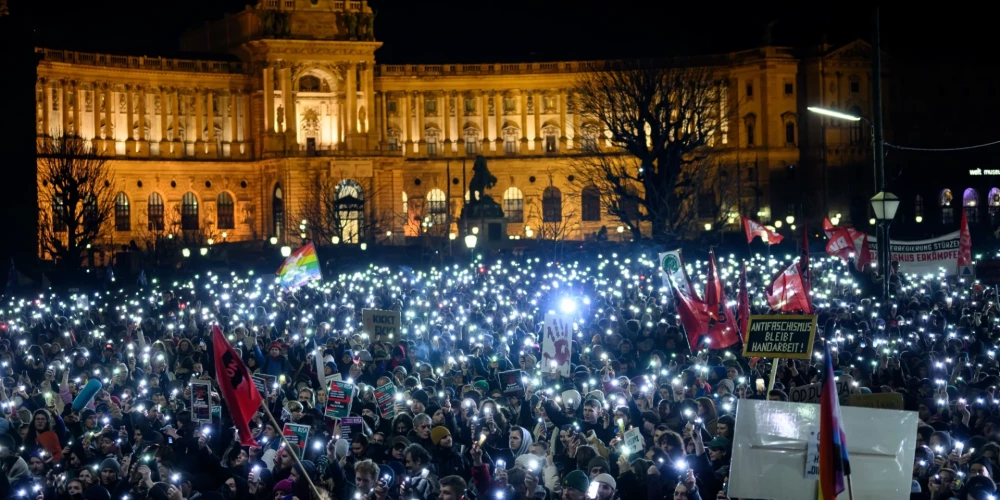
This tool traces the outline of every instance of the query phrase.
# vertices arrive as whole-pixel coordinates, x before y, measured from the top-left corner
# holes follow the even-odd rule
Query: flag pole
[[[320,498],[320,494],[317,488],[303,466],[298,454],[292,451],[292,446],[288,441],[283,432],[283,427],[279,425],[267,407],[267,398],[265,397],[261,399],[261,405],[274,427],[296,462],[302,470],[302,474],[306,479],[314,495],[318,498]]]
[[[780,361],[780,358],[774,358],[771,369],[769,385],[767,394],[764,395],[766,400],[769,393],[773,391],[776,379],[776,375]]]
[[[853,486],[850,473],[846,476],[848,487],[849,499],[852,500],[854,499],[853,494]]]

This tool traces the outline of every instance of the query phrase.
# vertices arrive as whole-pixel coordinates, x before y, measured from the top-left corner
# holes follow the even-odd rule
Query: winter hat
[[[84,492],[82,497],[86,500],[110,500],[110,493],[103,486],[97,485],[88,487]]]
[[[565,476],[562,482],[563,488],[572,488],[585,493],[588,491],[590,481],[589,480],[587,474],[579,470],[574,470]]]
[[[431,430],[430,435],[432,441],[434,445],[438,445],[443,438],[451,435],[451,434],[447,427],[441,426],[436,426]]]
[[[599,467],[605,470],[610,470],[610,466],[608,460],[602,456],[598,456],[592,459],[591,459],[587,466],[588,472],[593,469]]]
[[[584,400],[597,400],[603,405],[606,400],[603,391],[599,390],[592,390],[585,396]]]
[[[53,461],[57,463],[62,460],[63,455],[58,436],[52,431],[47,431],[40,434],[36,437],[36,442],[48,453],[52,455]]]
[[[293,489],[293,482],[291,478],[287,478],[281,481],[280,481],[274,486],[273,491],[278,492],[288,493],[292,493]]]
[[[581,400],[581,396],[579,392],[575,390],[571,389],[562,393],[562,399],[565,406],[575,409],[580,406]]]
[[[616,481],[610,474],[606,473],[602,473],[595,477],[594,480],[596,482],[604,483],[611,487],[615,491],[617,488]]]
[[[717,384],[716,388],[718,389],[724,387],[725,387],[731,395],[735,392],[734,384],[731,380],[727,379],[721,379]]]
[[[269,344],[268,351],[270,351],[270,349],[276,349],[281,350],[282,346],[281,342],[280,342],[276,340],[274,341],[273,341]]]
[[[101,462],[100,471],[102,471],[106,469],[110,469],[115,470],[116,474],[120,474],[120,466],[117,460],[113,458],[107,458]]]

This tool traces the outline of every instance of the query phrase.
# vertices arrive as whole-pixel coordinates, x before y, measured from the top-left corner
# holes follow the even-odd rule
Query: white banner
[[[891,259],[899,262],[901,272],[921,275],[928,274],[937,274],[942,267],[948,275],[955,275],[958,271],[957,263],[960,252],[960,231],[955,231],[946,235],[926,240],[910,241],[890,241]],[[868,235],[868,250],[873,262],[877,261],[877,253],[876,240],[874,236]],[[863,240],[857,239],[854,243],[860,253]]]
[[[564,377],[569,377],[571,368],[571,349],[573,332],[572,323],[567,317],[547,312],[544,323],[542,347],[542,365],[544,370],[550,373],[557,371]]]
[[[671,251],[659,253],[659,267],[663,285],[670,290],[670,282],[672,281],[674,285],[682,295],[690,298],[695,296],[695,294],[685,270],[680,249]]]

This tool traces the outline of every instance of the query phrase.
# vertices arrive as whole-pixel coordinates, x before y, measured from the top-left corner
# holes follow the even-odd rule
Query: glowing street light
[[[811,106],[806,109],[811,112],[840,119],[851,121],[859,121],[865,118],[862,117],[848,114],[825,108]]]
[[[281,252],[282,257],[286,257],[290,256],[291,252],[292,252],[291,247],[286,245],[287,246],[282,246],[280,250]]]
[[[208,252],[208,248],[206,247],[201,247],[199,251],[200,255],[202,256],[206,256]]]
[[[794,224],[795,220],[795,217],[792,215],[787,215],[785,219],[786,223],[790,224]]]
[[[272,236],[269,240],[271,245],[276,245],[278,241],[278,239],[276,236]]]
[[[476,246],[478,241],[478,237],[475,233],[477,232],[477,228],[473,227],[473,234],[466,235],[464,239],[465,244],[468,249],[474,249]]]
[[[191,252],[189,248],[183,248],[181,252],[183,257],[185,258],[189,258],[191,254]]]

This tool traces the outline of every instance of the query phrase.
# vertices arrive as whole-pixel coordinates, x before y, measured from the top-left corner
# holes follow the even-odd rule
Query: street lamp
[[[282,246],[280,250],[281,252],[282,257],[289,257],[291,254],[291,247],[289,246]]]
[[[186,248],[183,248],[181,252],[183,257],[185,258],[189,258],[191,254],[191,253],[190,249]]]
[[[821,107],[810,106],[806,109],[811,112],[840,119],[851,121],[859,121],[864,120],[869,121],[863,117],[852,115]]]
[[[278,239],[276,236],[272,236],[269,240],[271,245],[276,245],[278,241]]]
[[[878,224],[877,242],[878,262],[882,276],[882,285],[883,299],[888,302],[890,295],[891,256],[889,230],[890,225],[896,214],[900,201],[898,197],[892,193],[882,190],[870,199]]]
[[[339,244],[340,240],[339,236],[335,235],[331,237],[331,240],[332,244],[336,245]]]
[[[467,248],[471,250],[474,249],[477,244],[478,240],[478,236],[475,234],[469,234],[465,236],[464,241]]]
[[[206,256],[208,252],[208,248],[204,247],[201,247],[199,251],[200,255],[202,256]]]
[[[794,224],[795,220],[795,217],[792,215],[788,215],[785,220],[789,225]]]
[[[360,249],[363,251],[367,250],[367,244],[366,242],[362,242],[360,245]]]

